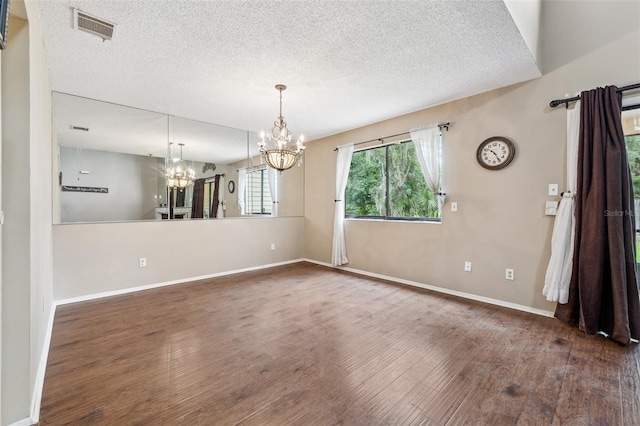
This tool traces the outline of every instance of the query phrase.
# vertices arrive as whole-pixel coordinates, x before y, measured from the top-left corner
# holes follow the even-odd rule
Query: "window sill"
[[[422,220],[411,220],[393,219],[371,218],[360,218],[346,217],[345,220],[348,221],[378,222],[393,223],[409,223],[426,224],[441,225],[443,220],[438,221]]]

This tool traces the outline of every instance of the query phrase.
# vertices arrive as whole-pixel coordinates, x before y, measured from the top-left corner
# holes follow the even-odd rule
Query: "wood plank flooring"
[[[556,320],[451,297],[305,263],[290,265],[59,307],[56,313],[41,407],[40,425],[550,425],[640,425],[640,350],[637,346],[625,347],[600,337],[586,336]]]

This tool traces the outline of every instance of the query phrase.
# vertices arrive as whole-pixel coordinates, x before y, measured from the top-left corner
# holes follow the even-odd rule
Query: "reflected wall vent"
[[[114,35],[116,24],[104,20],[88,14],[77,9],[73,9],[74,15],[74,28],[97,36],[105,40],[111,40]]]

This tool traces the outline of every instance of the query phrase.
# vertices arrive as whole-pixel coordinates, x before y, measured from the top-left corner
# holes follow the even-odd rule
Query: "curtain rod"
[[[223,177],[226,175],[223,173],[221,174],[220,174],[208,177],[209,178],[203,178],[205,179],[205,183],[210,183],[214,181],[215,181],[215,176],[219,176]]]
[[[388,139],[391,138],[408,134],[410,134],[410,131],[406,132],[405,132],[393,135],[387,136],[382,137],[356,143],[352,144],[355,146],[363,144],[372,142],[379,141],[382,143],[384,139]],[[436,125],[442,130],[444,128],[447,132],[450,125],[450,121],[445,123],[440,123]],[[336,147],[333,151],[337,151],[340,147]]]
[[[565,107],[568,108],[569,103],[574,102],[580,100],[580,95],[571,98],[561,99],[552,100],[549,104],[550,107],[554,108],[562,104],[565,104]],[[640,89],[640,83],[630,85],[621,87],[616,89],[617,93],[635,89]],[[623,107],[623,110],[632,109],[628,107]]]
[[[237,173],[238,172],[241,170],[251,171],[263,168],[267,169],[267,165],[265,164],[259,164],[259,165],[244,167],[245,168],[236,169]]]

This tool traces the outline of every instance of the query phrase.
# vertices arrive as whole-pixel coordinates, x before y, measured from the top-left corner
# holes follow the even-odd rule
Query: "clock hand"
[[[495,157],[496,155],[496,159],[499,161],[500,159],[498,155],[499,154],[497,154],[491,149],[488,150],[491,151],[494,155]]]

